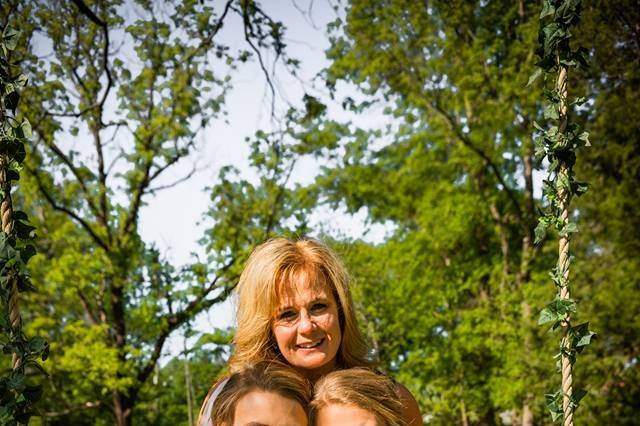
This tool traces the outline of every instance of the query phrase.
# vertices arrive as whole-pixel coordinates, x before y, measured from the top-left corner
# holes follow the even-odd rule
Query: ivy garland
[[[10,52],[15,49],[20,32],[8,26],[2,30],[0,41],[0,210],[2,229],[0,233],[0,350],[3,355],[11,355],[11,368],[3,370],[0,374],[0,424],[5,425],[27,424],[34,411],[34,404],[42,395],[42,385],[33,383],[28,376],[33,376],[33,370],[44,372],[37,360],[46,361],[50,347],[47,341],[40,337],[29,338],[24,334],[18,304],[18,293],[34,289],[26,268],[27,262],[36,252],[33,242],[35,228],[28,224],[28,217],[23,211],[13,210],[11,198],[11,183],[19,181],[21,167],[26,155],[25,144],[31,136],[31,127],[27,119],[17,120],[16,111],[20,96],[19,90],[26,85],[27,77],[14,67],[9,58]],[[3,359],[2,365],[9,364]]]
[[[537,68],[529,80],[530,85],[543,74],[545,82],[552,79],[555,83],[552,89],[544,88],[545,99],[544,118],[550,122],[547,129],[534,122],[540,136],[536,138],[536,156],[540,162],[546,157],[549,163],[547,179],[543,181],[543,197],[546,201],[546,207],[541,213],[535,232],[535,243],[540,245],[550,227],[555,228],[559,236],[559,255],[557,264],[550,273],[557,290],[556,298],[540,312],[539,324],[552,323],[552,330],[561,330],[562,335],[559,352],[556,356],[562,376],[562,388],[556,392],[546,395],[547,406],[554,422],[561,417],[565,426],[573,426],[573,413],[586,393],[584,389],[572,390],[572,368],[578,355],[591,341],[595,335],[589,328],[588,322],[573,326],[571,322],[571,315],[577,312],[576,300],[571,299],[569,273],[571,258],[569,247],[572,234],[578,231],[576,223],[570,220],[569,207],[572,197],[582,195],[587,191],[588,185],[575,179],[573,169],[576,159],[576,153],[579,148],[590,145],[587,132],[581,131],[579,125],[569,120],[571,107],[584,105],[586,99],[582,97],[568,99],[567,78],[570,69],[583,70],[588,67],[588,51],[581,47],[573,51],[570,46],[571,33],[570,29],[579,23],[581,12],[581,0],[544,0],[540,17],[539,42],[536,52],[540,59],[536,64]]]

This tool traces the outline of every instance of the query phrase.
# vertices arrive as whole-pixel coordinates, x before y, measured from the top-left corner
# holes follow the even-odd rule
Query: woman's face
[[[331,291],[325,286],[317,286],[309,285],[308,280],[301,277],[292,289],[284,293],[272,325],[272,330],[280,351],[288,363],[297,368],[308,377],[318,377],[333,370],[336,364],[336,357],[341,341],[341,335],[337,302]]]
[[[284,397],[276,393],[254,390],[241,397],[236,404],[234,415],[234,419],[233,426],[263,425],[276,426],[308,426],[307,416],[301,404],[292,399]]]
[[[315,426],[380,426],[376,420],[375,415],[370,412],[353,405],[335,404],[330,404],[323,407],[318,411]]]

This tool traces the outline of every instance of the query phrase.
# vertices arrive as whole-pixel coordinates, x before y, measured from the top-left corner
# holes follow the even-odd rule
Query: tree
[[[420,330],[403,331],[396,347],[383,361],[404,373],[401,377],[421,377],[415,388],[429,414],[442,421],[493,422],[500,410],[515,409],[529,417],[534,386],[520,372],[535,367],[535,360],[521,354],[515,363],[512,349],[523,343],[532,349],[539,339],[531,327],[532,298],[529,292],[534,255],[533,234],[535,219],[533,188],[533,147],[529,125],[537,116],[535,92],[525,89],[521,73],[532,62],[531,49],[535,35],[535,10],[522,3],[430,2],[428,7],[421,3],[397,1],[382,4],[354,1],[348,6],[345,23],[338,22],[329,56],[333,61],[326,74],[331,87],[341,80],[354,83],[373,100],[389,100],[388,112],[398,119],[387,136],[394,142],[379,150],[370,149],[366,143],[351,147],[354,154],[324,176],[329,200],[344,201],[351,212],[366,206],[372,221],[393,221],[397,228],[386,259],[403,258],[407,278],[390,272],[385,284],[401,289],[404,281],[409,289],[389,290],[399,299],[396,307],[412,305],[418,295],[432,294],[420,301],[412,322]],[[395,329],[406,330],[399,319],[408,317],[400,313]]]
[[[168,337],[197,314],[224,300],[233,288],[247,246],[255,242],[235,238],[233,229],[218,227],[214,237],[222,242],[211,248],[211,258],[179,269],[169,264],[156,248],[142,240],[138,232],[139,211],[149,196],[189,178],[190,174],[172,183],[163,176],[194,151],[198,137],[211,119],[222,115],[225,95],[230,86],[228,73],[252,56],[265,69],[266,51],[287,62],[282,40],[283,26],[270,18],[256,2],[229,0],[215,6],[194,1],[171,3],[142,1],[52,2],[7,2],[2,12],[21,18],[32,47],[20,53],[23,65],[27,68],[34,88],[24,95],[31,100],[23,112],[33,121],[35,138],[26,169],[35,193],[25,197],[42,225],[42,255],[34,266],[34,275],[48,280],[47,292],[33,297],[34,330],[46,333],[54,343],[50,384],[52,391],[44,415],[53,422],[95,423],[81,412],[86,409],[97,410],[98,424],[109,418],[100,415],[111,412],[118,425],[130,424],[141,390],[153,374]],[[235,51],[217,41],[220,30],[235,15],[241,24],[236,27],[246,42],[246,49]]]
[[[552,247],[533,245],[535,221],[534,173],[535,167],[531,125],[542,116],[541,92],[525,87],[535,59],[533,55],[539,11],[538,5],[525,2],[368,2],[354,0],[347,5],[345,18],[332,23],[334,37],[328,55],[332,63],[325,73],[330,89],[346,82],[355,85],[366,97],[360,104],[348,99],[345,105],[365,114],[369,105],[385,104],[392,124],[386,132],[339,140],[338,146],[344,157],[331,165],[317,182],[326,203],[345,206],[351,213],[365,207],[371,222],[393,223],[394,233],[379,246],[343,240],[341,248],[355,278],[356,297],[383,364],[412,389],[432,423],[496,424],[499,417],[524,424],[545,422],[543,394],[554,380],[543,354],[553,350],[551,340],[532,323],[546,299],[547,267],[554,262]],[[605,42],[581,42],[602,59],[592,69],[596,96],[587,121],[602,125],[601,136],[621,146],[601,145],[594,152],[600,162],[581,165],[589,179],[606,179],[597,184],[615,211],[617,229],[634,229],[635,215],[620,213],[636,185],[633,144],[637,139],[637,125],[622,118],[621,108],[635,92],[631,69],[637,43],[631,3],[617,2],[609,6],[594,4],[585,10],[586,37]],[[629,400],[613,390],[617,384],[635,390],[634,348],[628,344],[636,333],[632,315],[616,301],[624,294],[633,300],[635,262],[622,250],[600,252],[602,248],[633,240],[610,235],[597,224],[610,210],[587,198],[576,208],[588,216],[593,227],[576,242],[586,259],[577,268],[578,278],[602,284],[607,274],[624,279],[618,284],[609,283],[602,292],[588,286],[579,292],[593,328],[605,334],[612,325],[609,316],[621,311],[625,319],[611,330],[606,359],[590,355],[586,374],[597,374],[602,384],[599,391],[616,407],[606,411],[628,420]],[[622,193],[614,195],[602,187],[609,178],[598,169],[608,163],[613,172],[623,163],[629,166],[617,182]],[[578,413],[579,422],[601,417],[594,412],[606,402],[586,401],[584,411]],[[603,371],[611,364],[618,366],[618,380],[607,380]]]

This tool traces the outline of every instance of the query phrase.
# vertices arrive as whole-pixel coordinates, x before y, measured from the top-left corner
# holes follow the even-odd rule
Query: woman
[[[371,426],[402,426],[406,425],[402,414],[403,408],[396,391],[395,383],[387,377],[367,369],[359,368],[333,371],[317,381],[314,390],[314,397],[310,407],[310,423],[315,426],[348,425]]]
[[[235,349],[230,360],[230,371],[236,372],[262,361],[276,359],[291,365],[312,382],[333,371],[356,367],[373,367],[365,341],[357,326],[352,300],[348,287],[348,276],[344,267],[334,252],[322,243],[311,239],[295,241],[279,238],[268,241],[257,247],[251,255],[241,275],[238,287],[237,329],[234,341]],[[403,405],[403,417],[410,426],[423,424],[416,401],[406,388],[397,383],[397,390]]]
[[[306,412],[310,397],[309,382],[289,367],[276,362],[261,362],[252,367],[233,374],[229,377],[213,405],[209,424],[217,426],[229,426],[255,424],[275,426],[281,425],[294,426],[308,426],[308,421]]]

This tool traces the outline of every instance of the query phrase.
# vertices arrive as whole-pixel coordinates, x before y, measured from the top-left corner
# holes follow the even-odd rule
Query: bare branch
[[[99,104],[100,110],[102,110],[107,97],[113,85],[113,79],[108,65],[109,45],[109,30],[106,22],[101,19],[85,4],[83,0],[72,0],[74,4],[78,7],[80,11],[94,23],[102,28],[104,35],[103,60],[103,69],[107,77],[107,85]]]
[[[197,169],[194,165],[191,171],[186,175],[169,184],[163,185],[157,187],[151,188],[146,191],[149,193],[154,193],[163,190],[175,187],[179,184],[188,180],[194,175],[197,170]]]
[[[244,34],[245,40],[257,57],[261,69],[265,77],[269,89],[271,93],[271,116],[275,116],[275,89],[269,72],[266,67],[260,49],[252,42],[252,36],[255,36],[252,29],[251,24],[250,17],[246,8],[239,10],[236,8],[232,9],[242,16],[244,24]]]

